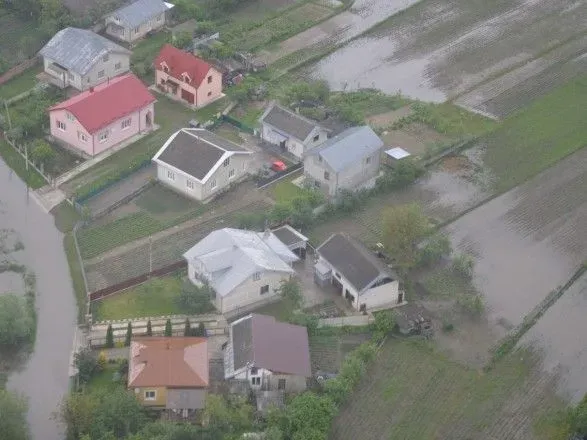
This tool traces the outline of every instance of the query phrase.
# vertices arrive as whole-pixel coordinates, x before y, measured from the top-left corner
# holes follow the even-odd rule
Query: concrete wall
[[[130,55],[123,53],[110,53],[107,60],[100,59],[82,79],[81,87],[77,90],[85,90],[92,86],[102,83],[108,80],[108,78],[112,78],[122,74],[128,72],[130,68]]]
[[[368,311],[372,308],[376,308],[380,306],[392,303],[398,303],[399,293],[399,284],[397,280],[395,280],[389,283],[369,289],[362,294],[359,298],[359,307],[364,304],[366,305],[366,310]]]
[[[321,144],[327,139],[327,132],[319,127],[314,128],[314,129],[308,137],[308,141],[306,143],[276,129],[269,125],[270,124],[262,124],[261,133],[262,139],[274,145],[280,145],[282,137],[286,138],[285,144],[286,150],[301,160],[305,152],[312,148]]]
[[[148,32],[162,28],[165,24],[165,13],[162,13],[146,21],[137,28],[129,28],[119,22],[116,18],[116,14],[112,14],[106,18],[106,33],[122,41],[131,43],[145,36]],[[119,26],[122,27],[122,33],[118,32]]]
[[[319,162],[319,156],[315,155],[310,155],[305,157],[304,162],[304,175],[315,182],[319,183],[319,187],[317,187],[325,196],[330,197],[334,195],[336,191],[336,174],[323,162]],[[330,173],[330,179],[326,180],[323,175],[326,170]]]
[[[156,77],[155,82],[158,87],[162,87],[166,92],[176,99],[185,101],[182,96],[182,89],[194,95],[194,102],[187,103],[196,107],[203,107],[222,96],[222,74],[214,69],[210,69],[200,85],[185,82],[181,79],[176,78],[165,72],[161,66],[156,66]],[[173,93],[173,88],[164,83],[169,79],[179,84],[175,93]],[[210,82],[207,81],[210,77]]]
[[[167,402],[167,389],[164,387],[143,387],[139,388],[134,388],[135,395],[139,401],[143,406],[152,407],[165,407]],[[147,400],[145,397],[145,393],[148,391],[155,391],[156,395],[154,400]]]
[[[285,392],[291,392],[296,393],[305,391],[307,386],[306,383],[306,377],[302,376],[285,374],[273,374],[266,377],[269,383],[269,390],[277,390],[280,378],[285,380]]]
[[[200,388],[201,389],[193,388],[173,388],[167,390],[167,401],[166,408],[171,409],[203,409],[205,406],[205,402],[207,393],[206,389]]]

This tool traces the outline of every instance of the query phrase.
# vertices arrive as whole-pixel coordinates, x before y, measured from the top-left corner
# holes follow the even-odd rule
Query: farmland
[[[15,14],[0,7],[0,58],[8,65],[15,65],[35,55],[38,50],[43,46],[43,31],[34,23],[25,21]]]

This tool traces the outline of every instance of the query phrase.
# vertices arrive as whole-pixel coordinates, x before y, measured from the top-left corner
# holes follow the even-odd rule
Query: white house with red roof
[[[223,96],[222,91],[222,74],[207,62],[194,55],[167,44],[161,50],[154,62],[154,67],[156,71],[156,87],[161,91],[196,108],[202,107]]]
[[[77,95],[67,100],[49,108],[50,124],[50,131],[53,138],[67,147],[85,157],[93,157],[119,144],[140,133],[152,130],[154,126],[154,105],[155,99],[144,84],[134,74],[130,73],[112,79]]]

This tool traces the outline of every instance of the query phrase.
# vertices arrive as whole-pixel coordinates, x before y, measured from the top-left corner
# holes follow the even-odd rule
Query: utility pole
[[[24,145],[25,149],[25,156],[26,170],[28,173],[29,169],[28,150],[28,145],[27,147],[26,141]]]
[[[152,270],[152,236],[149,236],[149,274],[151,274]]]
[[[9,128],[11,131],[12,129],[12,127],[10,115],[9,113],[7,100],[3,100],[6,114],[8,122]]]

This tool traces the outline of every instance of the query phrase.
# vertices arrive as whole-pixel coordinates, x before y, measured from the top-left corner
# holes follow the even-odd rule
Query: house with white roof
[[[270,231],[258,232],[228,228],[224,228],[212,232],[194,246],[183,255],[188,265],[188,276],[191,282],[198,285],[208,284],[215,292],[214,303],[219,312],[224,314],[244,309],[253,305],[269,301],[279,294],[279,289],[282,282],[288,280],[295,273],[292,264],[300,259]]]
[[[128,43],[132,43],[143,37],[148,33],[159,29],[165,26],[166,20],[166,12],[174,5],[160,0],[136,0],[131,3],[116,10],[106,16],[105,21],[107,34],[117,39]]]

